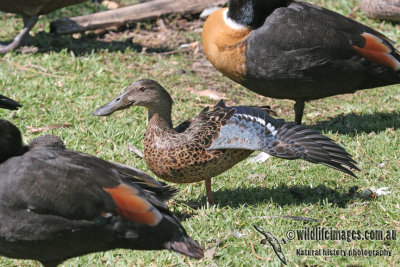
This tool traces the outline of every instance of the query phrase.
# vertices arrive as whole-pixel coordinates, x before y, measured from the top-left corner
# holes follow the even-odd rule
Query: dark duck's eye
[[[141,87],[138,89],[142,92],[143,92],[147,89],[145,87]]]

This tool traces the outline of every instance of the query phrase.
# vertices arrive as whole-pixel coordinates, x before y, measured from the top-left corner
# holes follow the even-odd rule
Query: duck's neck
[[[171,118],[172,104],[166,103],[161,105],[159,104],[148,108],[149,112],[148,113],[148,117],[149,125],[155,125],[168,129],[172,129],[172,122]]]
[[[240,25],[252,28],[257,28],[261,26],[264,22],[267,16],[269,16],[276,8],[286,6],[292,0],[229,0],[229,8],[227,14],[228,18]]]

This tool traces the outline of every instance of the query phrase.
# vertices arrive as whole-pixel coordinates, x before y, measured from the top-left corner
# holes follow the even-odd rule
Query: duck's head
[[[126,109],[131,106],[143,106],[149,109],[149,111],[164,110],[167,108],[171,108],[173,102],[171,97],[167,91],[157,82],[153,80],[147,79],[143,79],[135,82],[128,87],[125,92],[110,102],[96,109],[93,113],[94,116],[107,116],[118,110]]]
[[[21,134],[19,130],[15,125],[10,122],[6,120],[0,119],[0,164],[6,160],[11,157],[16,156],[23,154],[26,150],[22,140]],[[7,97],[0,95],[0,108],[13,110],[17,110],[21,105],[17,102]]]
[[[288,0],[229,0],[228,17],[240,25],[249,27],[254,29],[260,27],[264,22],[267,16],[268,16],[276,9],[280,7],[286,6],[292,1]]]
[[[64,143],[62,139],[60,137],[53,135],[43,135],[33,139],[28,145],[29,150],[30,149],[33,149],[37,147],[53,147],[65,149],[66,148]]]
[[[23,144],[21,134],[18,128],[10,122],[6,120],[1,119],[0,122],[0,164],[9,158],[15,156],[22,155],[26,149]]]

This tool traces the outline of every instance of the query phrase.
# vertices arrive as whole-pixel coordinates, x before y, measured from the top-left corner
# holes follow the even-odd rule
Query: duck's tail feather
[[[254,107],[243,106],[234,107],[235,113],[221,129],[218,136],[207,150],[220,149],[237,149],[260,150],[274,156],[290,160],[300,158],[313,163],[319,163],[337,169],[353,176],[355,176],[351,169],[359,170],[354,163],[356,163],[344,149],[335,143],[329,138],[316,131],[297,124],[293,122],[285,122],[280,119],[275,119],[270,116],[266,110]]]
[[[158,192],[157,192],[156,196],[161,200],[164,202],[168,201],[170,199],[178,193],[178,189],[174,187],[164,184],[166,183],[161,182],[163,185],[162,189]]]

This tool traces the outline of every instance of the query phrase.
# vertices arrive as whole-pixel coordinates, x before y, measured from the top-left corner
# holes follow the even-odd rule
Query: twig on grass
[[[264,258],[258,255],[255,250],[253,242],[249,241],[250,243],[251,249],[253,254],[257,259],[270,261],[271,259],[270,257],[266,258]]]

